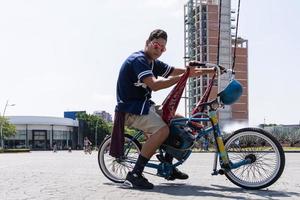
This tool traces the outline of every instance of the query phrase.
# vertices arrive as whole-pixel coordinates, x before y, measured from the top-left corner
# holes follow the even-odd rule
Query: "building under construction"
[[[227,125],[236,122],[244,122],[248,123],[248,41],[238,37],[234,59],[235,34],[236,22],[236,13],[231,8],[231,0],[222,0],[221,5],[219,1],[220,0],[189,0],[184,7],[185,53],[186,61],[195,60],[203,62],[218,63],[228,69],[232,68],[233,60],[235,61],[235,77],[243,86],[243,94],[239,101],[232,105],[220,110],[219,115],[219,119],[221,126]],[[196,105],[205,91],[209,83],[210,78],[207,74],[198,78],[190,78],[188,81],[188,86],[186,92],[185,104],[186,106],[186,115],[190,115],[191,111]],[[229,75],[222,75],[221,82],[221,89],[225,88],[230,79]],[[214,85],[209,99],[215,98],[217,94],[217,87]],[[221,7],[221,20],[219,20],[219,4]]]

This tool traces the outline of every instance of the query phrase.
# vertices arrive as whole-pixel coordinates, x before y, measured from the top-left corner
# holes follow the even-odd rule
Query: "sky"
[[[63,111],[73,111],[84,110],[90,113],[97,110],[104,110],[112,114],[116,103],[115,96],[115,89],[118,73],[122,62],[133,52],[143,49],[145,41],[152,30],[160,28],[168,32],[168,39],[167,50],[159,59],[173,66],[183,67],[184,45],[184,36],[183,7],[186,0],[49,0],[0,0],[0,111],[2,116],[6,101],[16,106],[7,106],[5,116],[48,116],[63,117]],[[263,123],[290,124],[300,124],[300,69],[298,60],[300,55],[300,12],[300,0],[288,0],[283,3],[279,0],[241,0],[239,28],[239,36],[248,39],[249,89],[249,121],[251,126]],[[152,93],[153,100],[160,104],[171,89]],[[184,112],[183,103],[179,108],[179,112]],[[236,1],[232,1],[233,7],[237,6]]]

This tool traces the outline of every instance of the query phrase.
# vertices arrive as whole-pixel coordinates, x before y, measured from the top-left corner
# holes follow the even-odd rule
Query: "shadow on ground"
[[[249,196],[254,196],[272,200],[273,199],[278,199],[292,197],[300,197],[300,193],[296,192],[278,191],[266,189],[258,190],[248,190],[236,187],[231,187],[220,185],[200,186],[183,184],[173,183],[163,183],[165,184],[156,185],[153,190],[143,190],[143,192],[147,192],[160,193],[176,196],[185,196],[210,197],[228,199],[237,199],[241,200],[245,199],[249,199]],[[122,184],[116,184],[106,183],[105,185],[117,186],[121,187]],[[131,188],[127,190],[132,190]]]
[[[239,199],[248,199],[250,195],[254,195],[259,197],[263,197],[268,199],[290,197],[300,197],[300,193],[296,192],[277,191],[265,189],[261,190],[248,190],[240,188],[233,187],[229,187],[221,185],[199,186],[182,184],[168,183],[167,184],[163,184],[156,186],[152,192],[163,193],[176,196],[202,196],[209,197],[209,196],[217,198]],[[230,195],[227,194],[230,193]]]

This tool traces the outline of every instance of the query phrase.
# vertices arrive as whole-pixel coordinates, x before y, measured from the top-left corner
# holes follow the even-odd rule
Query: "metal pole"
[[[98,118],[96,122],[95,133],[95,146],[97,149],[97,128],[99,119]]]
[[[4,150],[4,142],[3,133],[3,129],[4,121],[5,113],[7,106],[15,106],[15,104],[14,104],[9,105],[8,103],[8,99],[6,102],[6,106],[5,104],[4,110],[2,114],[2,118],[0,126],[0,130],[1,140],[1,146]]]
[[[2,133],[3,129],[3,119],[1,119],[1,125],[0,129],[1,135],[1,146],[2,150],[4,146],[3,139],[3,131]]]
[[[4,126],[3,122],[4,124],[4,119],[6,108],[8,104],[8,100],[7,99],[6,104],[4,108],[4,110],[2,114],[1,125],[0,129],[1,135],[1,145],[2,149],[4,149],[4,145],[3,134],[3,124]]]

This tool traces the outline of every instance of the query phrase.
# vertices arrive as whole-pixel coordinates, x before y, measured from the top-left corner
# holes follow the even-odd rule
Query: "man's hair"
[[[148,40],[149,42],[155,39],[157,39],[161,38],[167,41],[167,33],[163,30],[159,29],[155,29],[157,30],[152,31],[149,36]]]

